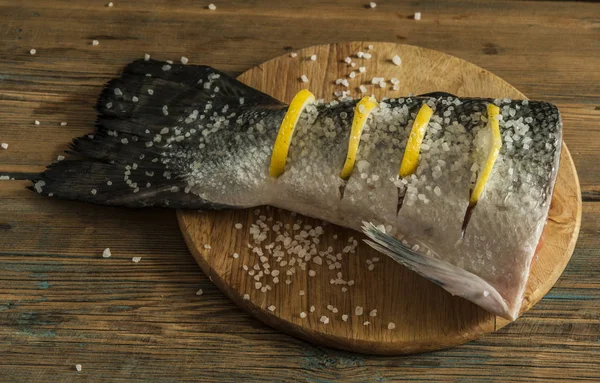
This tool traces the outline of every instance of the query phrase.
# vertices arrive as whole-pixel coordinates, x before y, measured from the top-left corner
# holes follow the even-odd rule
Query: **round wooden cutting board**
[[[212,212],[178,211],[179,223],[188,246],[201,268],[224,293],[237,304],[271,326],[314,343],[363,353],[382,354],[414,353],[445,348],[460,344],[506,325],[508,321],[498,318],[466,300],[452,296],[439,287],[375,251],[362,242],[364,236],[357,232],[274,208],[262,207],[258,209]],[[311,47],[297,51],[297,57],[286,54],[251,69],[238,77],[241,81],[288,103],[300,89],[308,88],[319,98],[333,100],[335,91],[350,90],[352,98],[361,98],[358,86],[363,85],[378,98],[443,91],[462,96],[524,99],[524,95],[506,82],[487,71],[470,63],[437,51],[390,43],[353,42]],[[580,227],[581,205],[579,182],[570,153],[563,143],[562,157],[543,244],[534,261],[523,304],[523,311],[528,310],[544,296],[560,276],[571,256]],[[307,225],[324,227],[318,247],[321,252],[331,246],[341,259],[332,260],[322,257],[322,262],[308,261],[304,271],[296,264],[290,265],[287,253],[280,264],[270,257],[270,274],[259,277],[265,270],[255,270],[261,263],[251,247],[260,246],[253,241],[250,226],[260,220],[270,228],[278,221],[290,225],[289,234],[299,234]],[[351,236],[358,240],[356,251],[343,253]],[[371,85],[371,78],[385,77],[388,86]],[[275,233],[270,231],[261,248],[275,240]],[[337,78],[348,78],[349,87],[334,84]],[[391,78],[399,78],[399,90],[392,90]],[[371,59],[356,58],[359,51],[370,53]],[[399,67],[391,61],[396,54],[403,60]],[[356,64],[355,68],[344,61],[347,56]],[[306,83],[299,80],[303,74],[310,80]],[[363,314],[357,316],[357,307],[362,307]],[[355,78],[349,78],[350,71],[356,72]],[[358,72],[361,66],[367,67],[364,73]],[[315,62],[309,58],[316,54]]]

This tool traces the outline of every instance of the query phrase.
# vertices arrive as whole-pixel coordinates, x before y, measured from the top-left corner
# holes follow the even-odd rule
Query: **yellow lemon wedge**
[[[372,110],[378,105],[375,99],[369,95],[361,99],[357,104],[354,111],[354,114],[348,146],[347,156],[340,175],[342,179],[347,180],[352,173],[361,136],[364,126]]]
[[[309,91],[305,89],[297,93],[290,104],[280,126],[274,145],[271,158],[270,169],[270,176],[277,177],[284,173],[286,163],[289,149],[294,131],[300,116],[302,112],[308,104],[315,101],[315,96]]]
[[[475,186],[471,192],[470,201],[471,206],[475,205],[483,193],[485,186],[489,178],[500,151],[502,145],[499,124],[499,117],[500,108],[493,104],[488,104],[487,111],[488,120],[487,125],[491,132],[492,139],[489,152],[486,160],[477,178]]]
[[[428,125],[434,111],[427,105],[423,103],[414,121],[408,140],[400,168],[399,172],[399,176],[403,178],[412,174],[415,172],[418,166],[419,156],[422,142]]]

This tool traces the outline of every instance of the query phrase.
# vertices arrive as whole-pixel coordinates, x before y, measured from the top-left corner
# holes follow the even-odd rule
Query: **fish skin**
[[[128,65],[121,77],[108,83],[98,101],[99,116],[94,135],[77,138],[70,147],[76,156],[52,165],[34,180],[33,190],[57,197],[110,205],[134,207],[155,206],[197,209],[241,208],[269,204],[361,231],[364,221],[386,226],[387,234],[419,246],[421,250],[400,251],[393,240],[370,243],[407,266],[419,256],[423,265],[438,261],[464,271],[464,295],[455,279],[443,280],[431,270],[420,273],[498,315],[515,320],[519,310],[534,251],[546,221],[560,156],[562,127],[559,113],[555,106],[544,102],[466,98],[460,99],[444,93],[382,100],[365,125],[352,175],[347,182],[339,177],[345,158],[356,100],[310,105],[302,115],[293,137],[285,173],[275,180],[269,176],[270,155],[281,122],[288,106],[209,67],[173,64],[168,71],[163,70],[164,62],[139,60]],[[503,146],[483,196],[475,208],[464,236],[460,235],[476,170],[471,167],[485,156],[485,109],[492,102],[501,107],[503,119],[500,123]],[[398,171],[413,119],[424,102],[435,110],[423,142],[430,148],[423,147],[416,175],[398,180]],[[489,286],[489,300],[466,287],[481,279]],[[528,149],[522,142],[508,145],[520,132],[532,138]],[[403,206],[398,206],[398,195],[403,197]],[[450,150],[440,149],[445,142]],[[443,194],[434,193],[437,186]]]

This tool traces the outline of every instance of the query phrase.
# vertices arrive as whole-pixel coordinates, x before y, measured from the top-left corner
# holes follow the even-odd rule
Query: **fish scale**
[[[99,115],[94,134],[73,140],[70,157],[52,165],[35,179],[31,190],[56,197],[109,205],[135,207],[156,206],[193,209],[222,209],[272,205],[354,229],[364,230],[375,248],[455,294],[470,300],[496,314],[514,320],[518,314],[533,255],[546,221],[560,156],[562,127],[559,112],[553,105],[537,101],[461,98],[442,93],[382,100],[370,113],[362,131],[352,172],[346,180],[339,176],[345,163],[357,99],[307,104],[296,124],[283,174],[275,178],[268,174],[277,133],[289,106],[210,67],[172,64],[151,60],[139,60],[127,65],[122,76],[109,82],[99,98],[97,108]],[[499,106],[502,118],[498,121],[503,144],[480,199],[469,208],[470,193],[487,157],[489,137],[486,109],[489,103]],[[412,124],[423,103],[434,110],[419,149],[417,172],[403,178],[398,175]]]

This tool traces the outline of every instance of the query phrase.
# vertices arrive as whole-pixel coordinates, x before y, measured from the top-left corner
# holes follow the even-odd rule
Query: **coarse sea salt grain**
[[[102,256],[103,258],[107,258],[111,257],[112,254],[111,253],[110,248],[107,248],[103,251]]]
[[[378,5],[374,2],[370,2],[369,5],[370,8],[372,9],[376,7]]]
[[[297,57],[297,53],[295,52],[291,52],[290,55],[290,57],[294,58]]]
[[[307,83],[309,81],[308,77],[304,74],[303,74],[300,79],[301,79],[302,82]]]
[[[142,258],[140,257],[133,257],[132,260],[135,264],[136,263],[140,262]]]
[[[0,147],[5,150],[8,149],[9,145],[6,143],[2,143],[1,142]]]
[[[400,66],[402,62],[401,58],[397,55],[395,55],[394,57],[393,55],[392,61],[395,65]]]
[[[149,61],[151,56],[150,55],[146,53],[144,56],[144,60],[147,61]]]
[[[180,60],[183,65],[184,63],[184,65],[188,63],[189,59],[187,57],[183,56],[182,56]]]
[[[205,244],[204,247],[206,249],[211,249],[211,246],[209,244]]]
[[[300,315],[301,318],[306,318],[307,316],[308,315],[304,312],[301,312]]]
[[[208,9],[212,11],[215,11],[217,8],[215,4],[212,3],[208,5]]]
[[[362,315],[363,315],[364,311],[363,307],[359,306],[358,305],[355,309],[355,315],[359,316]]]
[[[97,40],[93,40],[92,43],[93,46],[95,46],[99,45],[99,41]]]
[[[34,123],[36,125],[40,125],[40,121],[39,120],[35,120]]]
[[[198,291],[197,289],[196,295],[198,295],[198,296],[203,294],[203,289],[199,289]]]
[[[250,298],[249,294],[244,294],[243,299],[245,300],[249,300]]]
[[[316,55],[311,55],[310,58],[311,61],[316,61],[317,57]]]
[[[233,258],[237,259],[238,257],[239,259],[239,254],[237,253],[233,253]]]
[[[421,20],[421,12],[415,12],[414,15],[414,20]]]
[[[37,50],[33,48],[30,50],[30,54],[33,55],[35,55],[37,51],[35,51]]]
[[[345,321],[347,321],[349,316],[347,314],[343,314],[342,316],[342,320]]]
[[[81,364],[77,364],[75,367],[78,372],[81,372],[82,370],[82,366]]]
[[[61,122],[60,121],[60,126],[67,126],[67,122],[63,122],[65,121]]]
[[[389,322],[387,327],[390,331],[391,330],[395,329],[396,326],[394,322]]]

